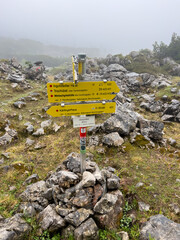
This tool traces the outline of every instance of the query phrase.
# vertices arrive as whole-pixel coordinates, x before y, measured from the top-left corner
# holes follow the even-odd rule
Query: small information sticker
[[[94,126],[95,124],[95,117],[94,115],[92,116],[83,116],[85,117],[79,116],[81,117],[74,116],[73,119],[73,127],[75,128],[79,127],[83,127]]]

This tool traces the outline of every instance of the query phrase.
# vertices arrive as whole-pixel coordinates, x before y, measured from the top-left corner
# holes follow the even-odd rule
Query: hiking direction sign
[[[54,106],[50,107],[47,111],[47,115],[48,114],[54,117],[69,116],[74,116],[87,115],[91,115],[107,113],[114,113],[116,108],[116,103],[114,102],[107,102],[105,103],[90,103],[72,104],[67,105],[61,104],[63,105]]]
[[[86,126],[94,126],[95,122],[95,117],[90,115],[93,115],[107,113],[114,113],[116,109],[116,103],[112,101],[120,90],[116,83],[113,81],[109,81],[105,80],[101,81],[85,81],[84,77],[86,72],[86,54],[82,54],[78,54],[78,58],[72,55],[73,77],[73,82],[65,82],[61,81],[58,83],[47,83],[48,102],[53,103],[61,103],[59,106],[55,105],[50,107],[46,113],[54,117],[69,116],[74,116],[73,123],[74,127],[80,127],[80,150],[81,162],[80,166],[82,175],[86,168]],[[78,76],[76,70],[78,62]]]
[[[108,100],[112,100],[120,90],[116,83],[113,81],[89,81],[91,82],[83,81],[85,82],[80,82],[76,84],[72,83],[73,82],[59,83],[47,83],[48,100],[50,103],[65,102],[70,102],[91,101],[97,101]]]

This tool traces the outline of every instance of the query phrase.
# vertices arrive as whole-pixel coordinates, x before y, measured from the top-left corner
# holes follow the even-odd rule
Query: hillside
[[[87,53],[89,57],[97,57],[102,55],[101,51],[99,49],[93,48],[77,48],[62,46],[50,45],[46,45],[40,42],[28,39],[21,39],[17,40],[10,38],[0,37],[0,58],[10,58],[15,57],[20,61],[24,60],[29,61],[36,61],[40,59],[46,64],[46,66],[52,67],[53,66],[58,66],[63,63],[70,60],[71,55],[76,55],[81,52],[83,52]]]
[[[87,69],[86,80],[100,80],[105,79],[116,82],[120,89],[115,99],[117,106],[116,114],[108,114],[96,115],[96,127],[88,128],[87,147],[87,158],[108,175],[113,171],[113,177],[105,177],[110,178],[120,179],[120,190],[123,196],[122,208],[115,228],[99,229],[99,239],[124,239],[122,231],[127,232],[129,239],[146,239],[142,230],[151,215],[161,214],[178,224],[173,228],[179,230],[179,219],[180,209],[179,205],[180,179],[180,126],[180,83],[179,64],[173,61],[167,63],[156,59],[148,52],[133,52],[126,56],[119,55],[87,60]],[[48,201],[48,207],[60,206],[55,202],[56,197],[47,201],[46,196],[41,198],[42,202],[38,204],[37,196],[39,192],[32,193],[30,204],[31,210],[26,216],[24,211],[26,202],[20,196],[32,183],[44,180],[51,185],[53,193],[58,195],[53,185],[57,172],[63,169],[62,164],[72,152],[79,153],[79,129],[73,128],[71,117],[53,118],[46,114],[46,110],[52,105],[48,101],[46,83],[62,80],[67,81],[72,81],[71,68],[64,69],[54,76],[50,74],[44,75],[44,70],[30,79],[27,71],[15,62],[7,60],[0,60],[0,171],[1,175],[0,182],[1,187],[0,204],[0,233],[5,234],[7,227],[4,222],[4,218],[11,218],[18,212],[24,213],[24,218],[31,228],[27,227],[23,221],[24,230],[19,231],[27,239],[31,240],[36,239],[64,239],[61,230],[44,227],[35,220],[35,216],[44,209],[43,203]],[[42,44],[36,42],[37,54],[45,53]],[[68,205],[63,195],[63,208]],[[153,231],[149,239],[156,239]],[[37,174],[28,180],[32,174]],[[16,235],[17,239],[18,231],[14,231]],[[70,235],[68,239],[75,239]],[[64,195],[63,185],[61,191]],[[7,230],[12,233],[14,229]],[[74,161],[78,161],[77,155]],[[77,174],[80,179],[83,176]],[[100,182],[96,178],[96,184]],[[72,212],[80,208],[76,207]],[[50,48],[49,53],[54,51]]]

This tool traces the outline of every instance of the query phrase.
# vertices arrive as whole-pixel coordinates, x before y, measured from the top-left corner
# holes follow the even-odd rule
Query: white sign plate
[[[83,116],[85,117],[79,116],[81,117],[74,116],[73,119],[73,126],[74,128],[81,127],[95,126],[95,117],[94,115],[92,116]]]

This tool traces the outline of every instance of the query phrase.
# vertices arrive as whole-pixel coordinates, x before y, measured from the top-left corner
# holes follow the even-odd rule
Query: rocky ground
[[[0,171],[1,175],[0,216],[0,239],[36,239],[38,235],[53,234],[58,235],[59,229],[63,229],[61,235],[65,235],[64,229],[74,231],[75,239],[105,239],[173,239],[179,239],[180,189],[180,126],[180,77],[168,75],[130,72],[126,68],[127,62],[117,57],[109,56],[105,59],[88,59],[87,64],[87,73],[85,77],[88,80],[94,80],[105,79],[115,81],[121,90],[116,97],[117,109],[116,114],[110,115],[106,114],[96,116],[96,126],[88,129],[88,148],[87,161],[92,165],[86,173],[91,180],[90,184],[79,187],[86,177],[79,174],[79,159],[77,153],[75,160],[76,171],[68,162],[68,155],[74,152],[79,152],[79,129],[73,129],[71,117],[53,118],[47,115],[46,111],[50,105],[47,99],[46,82],[54,81],[52,76],[46,76],[42,66],[24,68],[14,60],[0,62]],[[63,80],[72,81],[71,68],[66,71],[55,76],[55,81]],[[64,195],[71,186],[79,191]],[[101,193],[98,199],[95,193],[98,188]],[[97,168],[102,178],[97,178]],[[64,180],[68,186],[62,185]],[[37,222],[33,219],[37,215]],[[155,224],[156,230],[152,229]],[[116,206],[118,201],[118,211]],[[107,211],[106,203],[109,207]],[[98,213],[102,217],[97,217]]]

